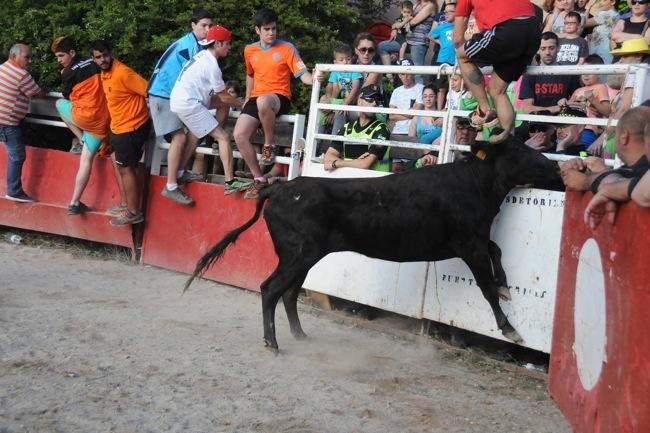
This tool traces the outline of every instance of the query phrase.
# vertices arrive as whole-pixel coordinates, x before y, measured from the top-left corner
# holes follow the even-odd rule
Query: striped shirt
[[[28,72],[10,60],[0,65],[0,126],[15,126],[19,125],[26,115],[29,109],[29,98],[38,94],[41,90]]]

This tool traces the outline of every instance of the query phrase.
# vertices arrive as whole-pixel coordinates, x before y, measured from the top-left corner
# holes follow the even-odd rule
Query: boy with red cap
[[[506,140],[514,128],[515,113],[506,91],[510,82],[515,81],[521,76],[538,50],[540,44],[541,28],[533,6],[530,0],[457,0],[455,17],[453,39],[456,46],[457,62],[468,90],[475,96],[478,102],[476,110],[470,117],[471,124],[476,127],[493,127],[499,122],[503,129],[502,133],[491,137],[489,142],[496,143]],[[484,84],[484,78],[477,65],[493,65],[493,72],[487,89],[494,103],[496,111],[490,106]],[[465,41],[464,36],[472,11],[480,33],[474,34],[470,40]]]
[[[228,92],[217,60],[226,56],[231,48],[231,32],[224,27],[217,25],[210,28],[205,39],[198,42],[204,49],[195,55],[184,67],[172,90],[170,97],[170,110],[176,114],[188,130],[188,144],[190,148],[194,149],[199,140],[209,134],[219,145],[219,154],[223,163],[226,182],[224,191],[226,195],[246,189],[251,183],[234,179],[232,150],[228,133],[222,127],[227,119],[230,107],[241,109],[243,103]],[[209,108],[217,108],[217,119],[210,113]],[[190,205],[192,201],[183,204]]]

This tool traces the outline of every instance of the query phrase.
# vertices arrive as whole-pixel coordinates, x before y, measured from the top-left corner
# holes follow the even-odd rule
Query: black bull
[[[221,257],[227,247],[258,220],[264,208],[264,217],[279,260],[277,268],[261,285],[264,335],[265,344],[277,352],[274,317],[277,303],[282,296],[292,334],[297,338],[305,338],[297,312],[298,293],[310,269],[328,253],[352,251],[374,258],[397,262],[435,261],[458,257],[467,264],[484,296],[492,308],[498,327],[506,338],[518,342],[523,341],[500,308],[499,299],[510,299],[505,272],[501,266],[501,250],[490,238],[491,224],[508,192],[515,186],[524,185],[557,189],[562,185],[556,164],[514,138],[485,150],[485,160],[473,157],[451,164],[438,165],[373,179],[332,179],[300,177],[287,183],[273,185],[261,191],[253,217],[242,226],[230,232],[198,261],[194,272],[185,286],[185,291],[192,281]]]

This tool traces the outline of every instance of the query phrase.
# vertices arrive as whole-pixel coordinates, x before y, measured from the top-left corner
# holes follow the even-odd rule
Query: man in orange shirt
[[[292,74],[308,85],[312,85],[313,80],[294,45],[289,42],[277,39],[277,15],[272,9],[262,8],[254,16],[255,29],[261,40],[245,47],[244,55],[246,66],[246,102],[236,123],[234,131],[234,137],[238,148],[254,177],[254,182],[244,195],[245,198],[256,198],[259,191],[267,182],[258,163],[255,151],[250,141],[252,136],[261,124],[265,138],[261,161],[262,165],[272,165],[275,158],[276,148],[274,143],[275,121],[277,116],[288,113],[291,106],[290,78]]]
[[[78,144],[81,148],[77,151],[73,147],[72,152],[81,154],[72,198],[68,208],[68,215],[80,215],[91,209],[80,200],[90,176],[94,157],[104,141],[108,139],[108,130],[110,121],[106,101],[101,83],[100,70],[91,58],[78,55],[76,45],[72,39],[67,37],[59,37],[53,41],[51,49],[61,67],[61,78],[63,86],[63,99],[57,100],[56,107],[62,119],[76,137]]]
[[[112,225],[120,225],[135,224],[143,222],[144,218],[140,210],[140,189],[137,178],[136,170],[143,153],[145,143],[149,137],[150,127],[149,113],[146,102],[148,82],[129,67],[113,58],[110,46],[105,41],[97,41],[92,46],[92,58],[101,70],[102,85],[105,93],[111,119],[109,135],[109,141],[115,152],[113,160],[117,167],[118,181],[124,206],[119,215],[110,221]]]

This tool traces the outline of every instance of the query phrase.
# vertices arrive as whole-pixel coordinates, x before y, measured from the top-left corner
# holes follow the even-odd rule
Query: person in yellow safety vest
[[[358,144],[333,141],[325,152],[324,161],[324,169],[329,172],[342,167],[349,167],[391,172],[390,148],[385,146]],[[357,120],[347,122],[338,134],[352,138],[389,140],[390,132],[384,120],[380,117],[373,113],[360,112]],[[356,104],[361,107],[378,107],[381,102],[381,94],[377,85],[370,85],[361,89]]]

